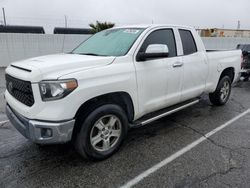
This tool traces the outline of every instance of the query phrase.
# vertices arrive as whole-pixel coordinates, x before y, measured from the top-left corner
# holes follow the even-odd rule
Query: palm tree
[[[102,22],[96,21],[96,23],[92,23],[88,25],[92,28],[92,32],[95,33],[99,32],[103,30],[111,28],[115,26],[115,24],[110,22]]]

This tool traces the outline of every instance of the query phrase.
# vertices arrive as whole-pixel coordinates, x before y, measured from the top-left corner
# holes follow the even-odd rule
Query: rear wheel
[[[122,108],[117,105],[109,104],[97,108],[92,112],[88,116],[82,123],[80,131],[77,135],[75,142],[75,146],[80,155],[86,158],[93,160],[102,160],[107,158],[116,152],[119,148],[121,144],[127,133],[128,127],[128,121],[125,113]]]
[[[211,103],[215,105],[220,106],[226,104],[230,96],[231,92],[231,80],[229,76],[224,76],[219,82],[217,87],[214,93],[210,93],[209,96]]]

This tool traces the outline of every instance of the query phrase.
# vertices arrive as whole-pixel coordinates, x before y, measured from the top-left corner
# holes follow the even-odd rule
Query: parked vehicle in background
[[[195,104],[199,102],[200,96],[205,93],[209,94],[210,101],[215,105],[224,105],[228,101],[231,91],[231,86],[238,78],[240,72],[241,50],[207,52],[200,37],[194,28],[182,26],[164,25],[153,25],[118,27],[97,33],[85,41],[69,54],[52,55],[34,58],[14,63],[6,68],[6,88],[5,97],[7,102],[6,111],[8,117],[17,130],[33,142],[41,144],[64,143],[70,141],[74,143],[76,149],[82,156],[90,159],[101,160],[110,156],[118,150],[127,133],[129,128],[145,125],[165,116]]]
[[[239,48],[242,52],[242,61],[241,68],[242,68],[241,72],[241,76],[243,80],[248,81],[250,77],[250,44],[238,44],[237,47],[238,50]]]

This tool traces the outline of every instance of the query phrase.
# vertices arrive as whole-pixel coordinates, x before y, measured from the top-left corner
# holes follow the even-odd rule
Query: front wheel
[[[109,104],[97,108],[92,112],[89,115],[82,123],[80,131],[77,135],[75,142],[75,146],[80,155],[86,158],[93,160],[102,160],[107,158],[116,152],[119,148],[123,140],[127,133],[128,127],[128,121],[125,113],[122,108],[117,105]]]
[[[212,104],[219,106],[226,104],[230,96],[231,92],[231,80],[229,76],[224,76],[219,82],[217,87],[214,93],[211,93],[209,94],[209,98]]]

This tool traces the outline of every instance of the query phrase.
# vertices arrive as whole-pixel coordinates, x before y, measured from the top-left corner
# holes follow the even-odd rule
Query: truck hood
[[[18,62],[12,63],[9,69],[19,69],[17,77],[21,78],[20,72],[23,71],[23,79],[32,81],[33,82],[37,82],[43,80],[53,79],[57,79],[62,76],[68,74],[75,72],[89,69],[102,66],[108,65],[114,61],[115,57],[93,56],[88,55],[68,54],[56,54],[54,55],[50,55],[33,58]],[[10,72],[14,77],[11,70],[7,70],[6,72]]]

